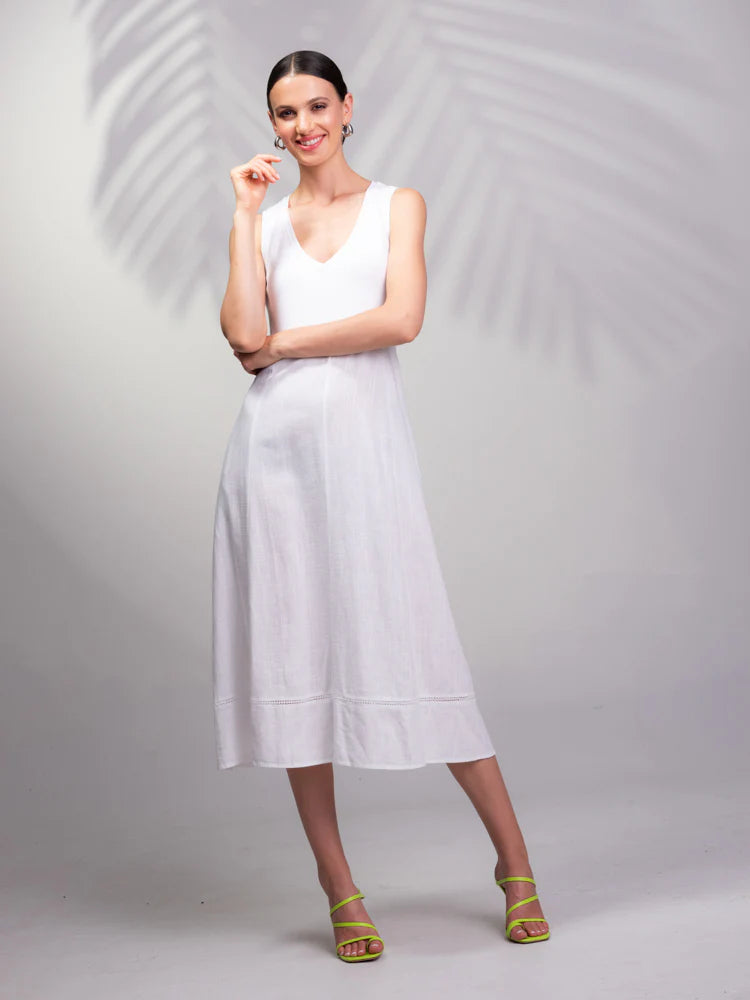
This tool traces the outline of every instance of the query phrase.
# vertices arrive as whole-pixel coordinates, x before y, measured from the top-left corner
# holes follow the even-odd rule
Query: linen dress
[[[260,371],[248,388],[227,443],[216,501],[213,546],[213,666],[216,744],[219,770],[239,765],[293,767],[329,762],[364,768],[400,769],[493,756],[495,752],[478,706],[469,667],[455,626],[423,496],[420,472],[395,345],[347,355],[283,359]],[[353,230],[334,256],[322,264],[302,249],[292,225],[286,196],[262,211],[262,242],[270,332],[331,321],[377,307],[384,302],[393,187],[374,179],[365,191]]]

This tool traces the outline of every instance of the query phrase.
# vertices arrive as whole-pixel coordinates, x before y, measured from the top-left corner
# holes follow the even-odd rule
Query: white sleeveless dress
[[[213,666],[216,744],[219,769],[241,765],[295,767],[327,762],[365,768],[400,769],[493,756],[495,752],[476,700],[471,674],[456,630],[426,509],[396,348],[391,346],[349,355],[283,359],[260,371],[247,391],[226,448],[216,503],[213,544]],[[384,302],[391,197],[396,187],[374,180],[366,190],[355,225],[344,245],[324,264],[311,257],[296,240],[285,197],[262,211],[262,250],[266,271],[270,332],[331,321],[377,307]]]

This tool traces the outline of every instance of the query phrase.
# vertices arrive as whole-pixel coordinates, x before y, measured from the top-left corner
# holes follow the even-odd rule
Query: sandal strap
[[[539,899],[539,896],[536,894],[528,898],[517,902],[508,907],[506,911],[506,917],[514,910],[521,906],[525,905],[525,904]],[[534,919],[532,918],[526,918],[529,919]],[[537,918],[540,919],[545,919],[543,918]]]
[[[506,937],[518,943],[543,940],[549,937],[549,931],[539,935],[528,935],[524,939],[512,938],[511,933],[514,928],[527,922],[547,923],[546,918],[536,918],[528,916],[524,918],[516,918],[506,925]],[[505,882],[526,882],[535,885],[535,879],[525,876],[509,876],[499,880],[495,880],[505,893]],[[536,894],[517,902],[508,907],[506,911],[506,919],[511,912],[528,903],[538,900],[540,896]]]
[[[336,943],[336,950],[337,950],[347,944],[353,943],[358,941],[365,940],[369,941],[376,940],[380,941],[384,945],[383,939],[375,934],[370,935],[365,935],[342,941]]]
[[[341,907],[347,903],[360,898],[365,898],[364,893],[359,892],[347,898],[342,900],[331,907],[329,913],[332,914],[337,908]]]
[[[496,880],[496,884],[502,887],[503,883],[513,881],[522,881],[529,882],[535,885],[535,880],[529,877],[521,876],[510,876],[504,878],[500,880]]]
[[[340,927],[369,927],[376,933],[362,935],[345,940],[337,942],[335,946],[338,955],[338,949],[345,945],[354,943],[360,941],[370,941],[375,940],[380,941],[384,948],[383,939],[378,935],[376,925],[365,921],[332,921],[333,928]],[[364,894],[359,892],[341,901],[330,908],[330,915],[333,915],[334,911],[348,903],[357,899],[364,898]],[[346,956],[341,955],[337,956],[349,960],[364,958],[366,956]],[[369,957],[374,957],[373,954],[368,953]]]

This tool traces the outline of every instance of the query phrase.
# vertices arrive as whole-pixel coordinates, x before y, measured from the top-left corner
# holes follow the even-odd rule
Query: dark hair
[[[273,67],[268,78],[266,91],[268,110],[273,114],[270,102],[270,91],[276,82],[281,78],[288,75],[306,74],[324,79],[332,84],[341,100],[347,95],[348,89],[339,68],[335,62],[323,53],[313,50],[299,50],[283,56]],[[346,139],[344,135],[342,142]]]

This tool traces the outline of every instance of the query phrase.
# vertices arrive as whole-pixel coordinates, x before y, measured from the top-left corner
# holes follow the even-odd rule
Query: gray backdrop
[[[388,949],[358,994],[404,996],[410,991],[539,997],[739,997],[750,972],[741,933],[747,922],[748,405],[748,6],[743,2],[556,0],[329,3],[85,2],[67,6],[46,0],[3,14],[2,57],[3,443],[2,669],[4,972],[13,998],[246,996],[349,995],[354,987],[335,956],[327,907],[283,770],[215,768],[210,657],[211,524],[223,449],[249,381],[218,329],[233,201],[229,167],[273,146],[264,87],[272,63],[293,48],[320,48],[338,61],[355,101],[348,161],[361,175],[421,190],[428,204],[428,309],[420,337],[399,349],[433,530],[477,691],[524,833],[553,937],[529,956],[502,939],[503,897],[494,885],[492,846],[462,791],[442,765],[404,772],[336,768],[339,816],[350,865]],[[298,171],[287,153],[268,201],[293,190]]]

